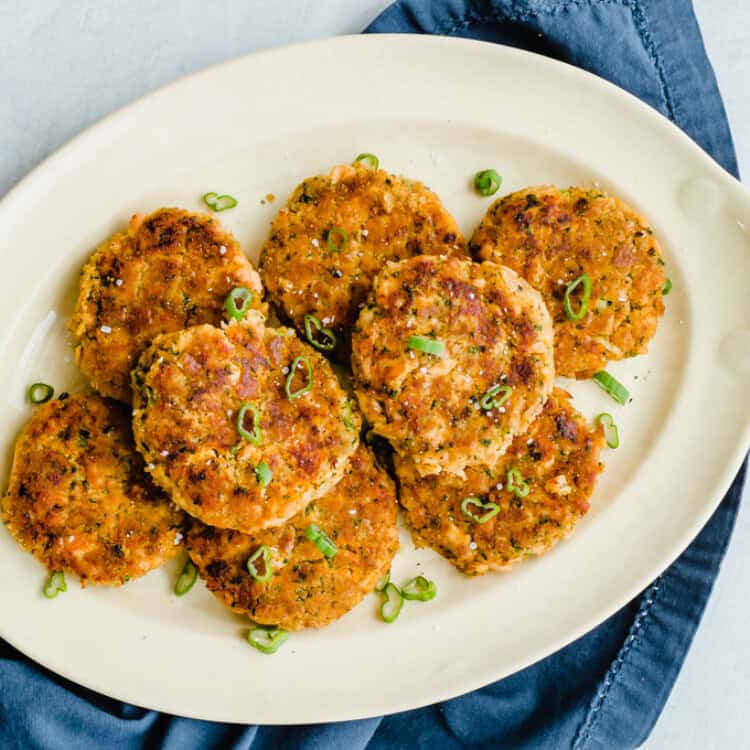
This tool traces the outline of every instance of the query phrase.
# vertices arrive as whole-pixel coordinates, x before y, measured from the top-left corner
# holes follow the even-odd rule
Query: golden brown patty
[[[127,403],[131,402],[130,373],[142,351],[156,335],[204,323],[218,324],[225,316],[224,300],[233,287],[243,286],[254,292],[253,307],[265,313],[260,278],[232,235],[210,216],[166,207],[146,216],[134,215],[127,231],[116,234],[98,248],[84,267],[81,277],[79,298],[69,328],[79,340],[75,355],[80,368],[99,392]]]
[[[662,288],[665,282],[661,249],[645,219],[620,200],[596,190],[577,188],[563,190],[550,186],[530,188],[505,196],[493,204],[471,238],[470,248],[476,260],[490,260],[511,267],[542,294],[555,323],[555,362],[557,373],[566,377],[586,378],[603,369],[609,361],[645,353],[663,312]],[[590,277],[591,291],[587,313],[579,320],[569,320],[564,307],[565,288],[585,273]],[[570,297],[573,314],[579,314],[583,284]]]
[[[152,483],[143,470],[143,462],[134,449],[128,414],[120,404],[105,400],[95,394],[74,394],[38,407],[18,438],[8,489],[2,500],[2,519],[20,545],[51,570],[72,571],[80,577],[81,584],[120,585],[161,565],[181,549],[184,516]]]
[[[352,339],[355,388],[363,413],[376,432],[390,440],[397,453],[411,458],[420,472],[426,474],[446,471],[460,475],[468,464],[490,464],[498,459],[515,435],[524,431],[541,410],[553,384],[552,323],[539,294],[511,270],[492,263],[479,264],[457,258],[423,256],[397,263],[389,263],[376,279],[371,300],[361,314]],[[441,344],[445,349],[440,357],[413,349],[414,336]]]
[[[603,469],[598,457],[605,441],[601,427],[592,428],[583,416],[570,405],[570,393],[555,388],[540,416],[525,435],[516,438],[506,454],[489,469],[482,467],[467,468],[465,481],[448,474],[420,478],[410,463],[397,458],[396,465],[400,483],[400,499],[416,545],[432,547],[467,575],[479,575],[491,570],[504,570],[525,556],[542,554],[571,532],[578,520],[586,514],[597,477]],[[465,508],[479,520],[493,512],[492,503],[500,509],[495,515],[479,524],[461,509],[466,498],[475,498],[475,502],[467,502]],[[528,485],[528,494],[521,498],[507,488],[510,471],[513,486]]]
[[[290,329],[265,329],[263,316],[251,310],[243,321],[234,321],[222,328],[205,325],[157,337],[141,358],[133,375],[135,408],[133,425],[136,442],[155,481],[167,491],[178,505],[207,524],[250,532],[282,523],[338,483],[358,443],[359,421],[327,360],[298,339]],[[254,435],[254,411],[258,413],[259,445],[241,436],[237,419],[243,405],[247,405],[243,426],[249,434]],[[312,372],[312,388],[291,400],[285,389],[291,365],[300,357],[288,391],[293,395],[308,383],[307,364]],[[265,485],[263,464],[273,477]]]
[[[298,186],[272,224],[270,236],[262,251],[261,274],[271,297],[304,336],[304,317],[310,313],[337,336],[339,344],[335,353],[340,358],[346,358],[351,330],[376,274],[387,260],[396,260],[421,254],[465,254],[465,243],[452,216],[446,211],[437,195],[420,183],[361,165],[334,167],[329,175],[309,178]]]
[[[195,522],[188,536],[189,553],[211,591],[229,606],[261,624],[276,625],[291,630],[324,626],[352,609],[389,569],[398,546],[396,494],[393,483],[384,471],[376,466],[369,451],[362,445],[354,455],[342,480],[330,491],[284,525],[251,536],[234,531],[220,530]],[[246,562],[263,545],[267,545],[273,574],[268,582],[257,582],[248,572]],[[329,560],[304,532],[314,524],[326,533],[339,550]],[[259,564],[259,574],[267,574],[266,569]]]

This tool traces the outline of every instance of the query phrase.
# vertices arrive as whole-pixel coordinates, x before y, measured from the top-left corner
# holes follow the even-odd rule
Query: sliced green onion
[[[495,385],[488,390],[479,402],[480,406],[483,410],[489,410],[501,407],[509,398],[513,390],[511,386],[503,385]],[[499,392],[503,394],[499,400],[494,398]]]
[[[257,481],[262,487],[266,487],[273,480],[273,474],[270,468],[266,462],[262,462],[257,465],[254,471]]]
[[[326,558],[332,558],[337,554],[338,550],[337,546],[323,530],[315,524],[310,524],[305,530],[306,537],[316,545]]]
[[[604,429],[605,438],[608,448],[615,449],[619,447],[619,434],[618,429],[611,414],[607,413],[598,414],[597,422],[602,425]]]
[[[377,592],[383,592],[386,587],[390,581],[390,571],[384,575],[377,583],[374,590]]]
[[[413,335],[409,337],[407,344],[407,348],[413,350],[430,354],[438,357],[442,356],[444,349],[444,344],[442,341],[420,336]]]
[[[401,589],[401,595],[406,600],[429,601],[436,597],[437,590],[434,582],[420,575],[407,582]]]
[[[585,316],[588,311],[588,303],[592,288],[592,284],[590,278],[587,273],[584,273],[568,285],[565,290],[564,297],[564,306],[567,318],[574,321],[580,320]],[[583,292],[580,299],[580,306],[578,311],[573,310],[570,297],[581,283],[583,286]]]
[[[289,634],[286,630],[279,628],[272,628],[256,627],[248,630],[247,640],[250,646],[265,654],[273,654],[288,640]]]
[[[238,413],[237,420],[237,428],[241,437],[257,446],[261,444],[262,435],[260,426],[261,412],[254,404],[248,402],[242,405]],[[245,428],[245,416],[249,410],[253,416],[253,421],[252,430],[250,431]]]
[[[49,599],[55,599],[60,592],[67,592],[67,585],[64,572],[62,571],[52,571],[44,586],[43,591],[44,596]]]
[[[197,568],[191,560],[187,560],[175,584],[174,593],[178,596],[182,596],[188,593],[192,588],[197,580],[198,572]]]
[[[292,400],[301,396],[307,393],[312,389],[313,381],[313,374],[312,365],[308,357],[302,356],[298,356],[293,361],[290,367],[285,386],[285,391],[288,399]],[[306,384],[295,391],[291,391],[293,381],[297,368],[300,363],[304,364],[306,368]]]
[[[669,294],[672,289],[673,285],[671,279],[667,278],[662,288],[662,294],[663,296],[667,296]]]
[[[203,200],[206,205],[214,211],[218,212],[233,208],[238,204],[237,199],[230,195],[226,194],[219,195],[217,192],[210,192],[203,195]]]
[[[618,380],[605,371],[600,371],[593,376],[593,380],[616,401],[621,404],[626,404],[629,398],[629,392],[626,387],[621,384]]]
[[[252,302],[255,294],[249,289],[245,287],[236,287],[228,294],[225,300],[225,308],[229,316],[234,319],[240,320],[244,317]]]
[[[513,493],[519,498],[525,498],[529,493],[529,486],[517,468],[512,468],[508,470],[506,481],[506,490]]]
[[[319,320],[314,316],[309,314],[304,317],[305,334],[308,342],[318,349],[324,351],[330,351],[336,346],[337,340],[335,335],[329,328],[324,328]],[[321,334],[325,340],[321,341],[315,337]]]
[[[327,247],[334,252],[341,252],[348,246],[349,240],[349,234],[344,228],[336,226],[328,230],[326,237]]]
[[[41,404],[45,403],[51,399],[54,393],[54,390],[52,386],[42,382],[32,384],[28,389],[28,398],[31,404]]]
[[[355,158],[354,162],[355,164],[360,163],[364,164],[372,169],[378,169],[379,165],[379,160],[377,156],[371,153],[361,153]]]
[[[463,513],[478,524],[482,524],[488,521],[499,513],[500,508],[495,502],[483,502],[478,498],[474,496],[468,496],[462,500],[460,507]],[[472,508],[487,511],[479,516]]]
[[[502,177],[493,169],[489,169],[478,172],[475,176],[474,181],[474,188],[479,194],[486,197],[492,195],[497,192],[502,182]]]
[[[395,621],[399,615],[404,603],[404,598],[398,588],[393,583],[389,582],[385,587],[382,593],[382,602],[379,609],[380,615],[383,621],[387,623],[391,623]]]
[[[266,545],[261,545],[247,561],[246,566],[248,571],[254,580],[264,583],[270,580],[273,575],[273,570],[270,557],[270,548]]]

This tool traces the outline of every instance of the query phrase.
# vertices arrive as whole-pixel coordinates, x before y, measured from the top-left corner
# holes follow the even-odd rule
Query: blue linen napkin
[[[120,750],[142,750],[159,747],[169,750],[262,750],[282,747],[291,750],[428,748],[509,748],[529,750],[614,750],[636,747],[647,737],[667,698],[699,622],[729,540],[742,491],[744,466],[717,511],[685,553],[635,600],[590,633],[550,657],[514,675],[475,692],[438,705],[382,718],[310,727],[248,727],[202,722],[165,715],[110,700],[56,677],[0,641],[0,747],[10,750],[63,750],[111,747]],[[737,165],[724,109],[689,0],[399,0],[374,21],[366,32],[415,32],[470,37],[529,49],[575,64],[611,80],[635,94],[675,122],[726,169],[736,175]]]

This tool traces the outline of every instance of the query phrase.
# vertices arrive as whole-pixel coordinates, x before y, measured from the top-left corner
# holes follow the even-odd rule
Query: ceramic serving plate
[[[4,266],[0,313],[5,386],[0,397],[3,482],[7,478],[14,439],[30,412],[23,395],[29,382],[47,381],[59,391],[83,387],[65,330],[82,264],[99,240],[124,227],[131,214],[167,205],[201,210],[205,191],[229,192],[239,199],[239,207],[219,215],[255,261],[273,216],[297,182],[365,151],[377,153],[384,168],[424,181],[440,195],[468,236],[491,202],[473,193],[470,180],[478,169],[494,167],[505,177],[501,193],[540,183],[595,185],[618,194],[649,216],[665,250],[666,270],[675,285],[649,354],[607,368],[631,390],[632,402],[620,407],[592,382],[566,383],[583,413],[613,412],[620,429],[620,449],[605,453],[606,467],[587,515],[574,535],[545,557],[520,564],[513,572],[468,580],[432,551],[415,551],[405,532],[392,576],[399,583],[421,572],[437,583],[439,595],[430,603],[408,603],[394,625],[377,619],[378,598],[370,595],[356,610],[323,631],[294,634],[277,654],[265,657],[245,644],[246,620],[233,615],[198,583],[188,597],[176,598],[171,589],[182,559],[118,590],[81,589],[71,580],[67,593],[50,602],[40,594],[46,571],[0,529],[0,567],[4,571],[0,635],[36,661],[79,684],[132,703],[192,717],[237,722],[294,723],[353,719],[412,708],[467,692],[529,665],[588,631],[635,595],[677,557],[710,516],[739,467],[750,436],[750,194],[668,121],[631,96],[592,75],[539,56],[495,45],[447,38],[379,35],[338,38],[256,54],[197,74],[144,98],[85,132],[34,171],[0,203],[0,244]]]

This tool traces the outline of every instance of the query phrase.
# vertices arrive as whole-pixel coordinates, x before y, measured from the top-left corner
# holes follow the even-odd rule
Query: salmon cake
[[[466,254],[465,242],[454,219],[445,209],[437,195],[420,183],[357,163],[334,167],[329,175],[309,178],[300,184],[272,223],[270,235],[262,250],[260,272],[270,297],[285,317],[314,345],[348,363],[349,339],[360,308],[368,296],[374,277],[387,260],[397,260],[422,254]]]
[[[661,248],[645,218],[617,198],[596,190],[574,187],[564,190],[551,186],[528,188],[503,197],[492,205],[470,240],[470,249],[475,259],[503,264],[513,269],[541,293],[555,323],[555,364],[558,375],[582,379],[590,377],[605,367],[607,362],[645,353],[664,311],[663,290],[665,279]]]
[[[91,584],[117,586],[157,568],[181,550],[185,517],[153,483],[143,469],[143,461],[133,445],[129,415],[122,405],[93,394],[78,393],[38,406],[17,440],[8,489],[1,502],[3,521],[18,543],[52,571],[74,572],[82,585]]]
[[[401,501],[416,546],[432,548],[467,575],[480,575],[492,570],[506,570],[522,558],[543,554],[574,530],[576,523],[589,511],[589,501],[603,466],[599,457],[605,442],[602,426],[593,427],[570,403],[570,393],[556,388],[546,404],[542,413],[526,434],[515,439],[505,455],[490,467],[470,467],[464,480],[448,473],[421,478],[409,460],[396,459]]]
[[[136,442],[155,481],[188,513],[211,525],[250,533],[282,523],[331,489],[340,480],[359,441],[360,419],[325,358],[297,338],[291,329],[265,327],[263,315],[251,310],[244,319],[219,327],[204,325],[157,337],[141,358],[133,374],[134,396],[133,424]]]
[[[386,265],[375,281],[372,297],[361,313],[353,335],[353,363],[355,391],[364,415],[376,433],[389,440],[397,454],[411,459],[420,474],[447,472],[462,476],[466,465],[494,463],[506,449],[515,435],[524,432],[540,412],[552,388],[554,376],[551,320],[540,295],[512,270],[492,263],[479,264],[455,257],[422,256]]]
[[[377,466],[367,448],[361,446],[354,455],[341,481],[330,491],[282,526],[252,535],[214,528],[195,521],[188,535],[188,552],[211,591],[226,604],[260,624],[277,626],[292,631],[326,625],[354,608],[389,570],[398,545],[396,492],[392,481],[384,470]]]
[[[77,340],[76,361],[93,386],[100,394],[131,403],[130,374],[142,352],[156,335],[206,323],[218,324],[224,317],[226,295],[239,286],[251,291],[250,306],[265,313],[266,307],[262,300],[263,291],[259,276],[233,236],[210,216],[175,208],[162,208],[147,216],[134,215],[127,230],[116,234],[99,246],[84,267],[81,275],[79,297],[68,327]]]

